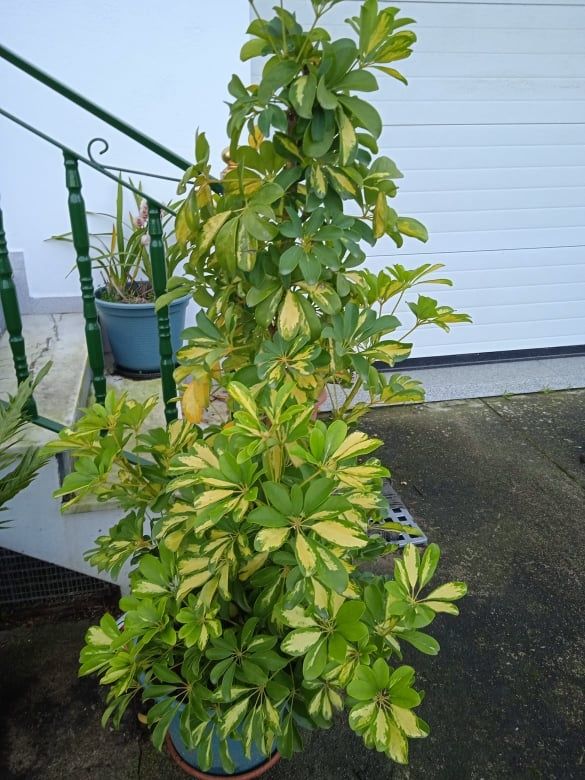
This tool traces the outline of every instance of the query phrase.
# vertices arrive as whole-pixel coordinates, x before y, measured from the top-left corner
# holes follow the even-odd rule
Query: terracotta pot
[[[278,763],[280,759],[280,755],[277,750],[268,760],[254,768],[244,772],[230,775],[217,775],[207,773],[188,764],[178,753],[174,745],[170,734],[167,734],[166,741],[167,750],[172,758],[181,768],[186,774],[199,780],[223,780],[227,777],[239,780],[254,780],[262,776]]]

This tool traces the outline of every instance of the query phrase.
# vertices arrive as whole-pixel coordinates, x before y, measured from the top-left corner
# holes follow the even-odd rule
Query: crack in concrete
[[[481,398],[476,400],[478,400],[499,418],[505,425],[513,430],[529,444],[549,462],[552,464],[575,484],[581,492],[585,493],[585,485],[561,464],[546,450],[539,445],[538,441],[528,434],[525,430],[514,423],[512,419],[493,406],[487,398]]]
[[[44,356],[50,352],[53,342],[58,342],[60,338],[58,323],[55,315],[51,313],[50,317],[52,325],[51,327],[52,335],[47,336],[44,346],[35,358],[30,361],[30,370],[34,372],[39,362]]]

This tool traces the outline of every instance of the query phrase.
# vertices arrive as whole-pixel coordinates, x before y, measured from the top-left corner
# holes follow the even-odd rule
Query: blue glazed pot
[[[116,366],[129,372],[160,373],[159,341],[154,303],[140,303],[136,304],[113,302],[102,300],[97,290],[96,305],[101,325],[106,331]],[[191,296],[187,295],[172,302],[169,306],[169,316],[171,331],[171,338],[174,356],[181,346],[181,334],[185,327],[185,313]]]
[[[242,743],[232,739],[227,740],[229,752],[235,765],[235,772],[229,775],[222,768],[219,749],[220,745],[219,737],[215,734],[212,740],[212,763],[209,769],[204,771],[199,769],[197,761],[197,750],[190,750],[185,744],[180,733],[180,711],[172,721],[168,733],[167,740],[171,743],[169,747],[172,757],[187,773],[198,778],[208,778],[229,777],[245,779],[259,777],[271,768],[279,760],[280,756],[276,751],[268,760],[253,744],[250,758],[246,758]]]

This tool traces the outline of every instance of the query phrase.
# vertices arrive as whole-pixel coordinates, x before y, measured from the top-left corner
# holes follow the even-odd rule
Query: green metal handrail
[[[161,210],[176,216],[173,209],[122,180],[121,172],[134,172],[130,169],[98,164],[92,156],[91,147],[98,140],[104,145],[101,154],[109,148],[106,140],[97,138],[89,142],[87,156],[82,155],[16,116],[0,108],[0,115],[61,150],[64,156],[70,219],[80,281],[88,358],[97,402],[103,402],[106,390],[103,347],[95,303],[86,212],[79,172],[79,162],[83,163],[147,200],[149,212],[150,255],[155,299],[166,291],[166,273],[165,252],[160,215]],[[192,166],[190,162],[114,115],[4,46],[0,44],[0,58],[28,75],[183,171],[187,171]],[[5,315],[17,380],[20,384],[28,375],[28,365],[22,331],[22,324],[0,210],[0,304]],[[162,392],[167,422],[177,418],[176,388],[173,376],[172,350],[168,307],[162,307],[157,312]],[[58,431],[60,424],[38,415],[34,399],[31,397],[27,411],[31,420],[42,427]],[[210,182],[211,188],[220,194],[223,190],[221,182]],[[145,172],[139,172],[147,176],[158,176]],[[173,179],[167,175],[158,178]]]
[[[62,151],[65,165],[70,221],[82,296],[86,344],[96,401],[103,404],[106,393],[106,382],[104,370],[104,353],[95,300],[86,211],[82,193],[79,161],[131,191],[145,198],[149,209],[150,258],[152,268],[155,299],[165,292],[167,281],[164,243],[162,237],[161,210],[176,216],[176,212],[170,207],[131,185],[98,164],[12,114],[0,108],[0,115]],[[1,209],[0,211],[0,304],[5,316],[17,381],[21,384],[29,374],[22,328],[22,323],[8,251]],[[164,306],[157,311],[162,392],[166,422],[177,419],[176,392],[168,307]],[[27,410],[31,422],[54,431],[59,423],[38,415],[35,402],[31,396]]]
[[[191,166],[190,162],[96,104],[68,86],[53,77],[6,47],[0,44],[0,57],[14,66],[90,113],[174,165],[186,171]]]

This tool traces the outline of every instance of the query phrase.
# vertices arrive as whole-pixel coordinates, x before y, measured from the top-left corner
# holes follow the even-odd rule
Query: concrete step
[[[23,331],[29,368],[34,373],[51,360],[53,367],[36,390],[35,397],[39,414],[68,426],[73,424],[78,415],[79,407],[86,403],[89,386],[89,373],[84,334],[84,320],[81,314],[70,313],[66,314],[33,314],[22,316]],[[9,336],[6,331],[0,339],[0,397],[4,399],[7,395],[15,392],[17,385],[9,342]],[[24,446],[44,443],[55,437],[52,433],[30,424],[26,428],[22,442]]]

